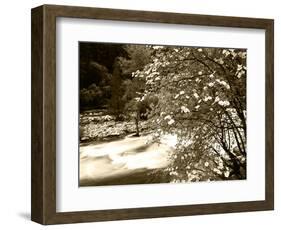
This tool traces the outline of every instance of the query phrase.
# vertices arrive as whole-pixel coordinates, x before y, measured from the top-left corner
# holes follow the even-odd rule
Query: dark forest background
[[[145,65],[151,61],[150,59],[153,50],[150,46],[142,45],[109,44],[82,42],[79,44],[80,66],[80,71],[79,75],[80,83],[80,111],[83,111],[91,109],[108,109],[111,114],[116,116],[116,120],[121,119],[121,114],[124,114],[125,111],[129,101],[135,96],[132,89],[136,87],[139,89],[143,83],[132,79],[132,73],[137,70],[142,70]]]
[[[79,43],[80,67],[80,109],[93,108],[102,108],[107,107],[107,105],[111,96],[111,80],[115,59],[120,56],[126,56],[126,53],[121,45],[110,44],[88,43]]]

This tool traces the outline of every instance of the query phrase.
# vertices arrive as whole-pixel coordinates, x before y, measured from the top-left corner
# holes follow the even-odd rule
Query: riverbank
[[[93,142],[99,143],[118,140],[121,139],[130,134],[134,134],[136,131],[135,121],[131,120],[119,121],[115,121],[113,117],[107,114],[105,110],[89,110],[91,111],[86,111],[80,114],[80,143],[85,144]],[[145,133],[149,132],[149,126],[147,121],[139,121],[139,128],[140,132]]]

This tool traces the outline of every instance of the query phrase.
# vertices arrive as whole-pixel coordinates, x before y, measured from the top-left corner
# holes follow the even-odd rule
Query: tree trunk
[[[139,121],[140,115],[138,110],[136,113],[135,122],[136,128],[136,132],[135,136],[139,137],[140,136],[139,133]]]

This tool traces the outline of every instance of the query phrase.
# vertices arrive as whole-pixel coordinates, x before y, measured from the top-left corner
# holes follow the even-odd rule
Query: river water
[[[80,146],[80,186],[93,185],[124,184],[153,183],[162,182],[159,178],[156,180],[151,177],[151,172],[159,171],[169,165],[169,153],[173,150],[177,140],[175,136],[169,135],[163,136],[159,144],[149,142],[151,135],[136,137],[128,136],[123,139],[99,144],[89,144],[85,146]]]

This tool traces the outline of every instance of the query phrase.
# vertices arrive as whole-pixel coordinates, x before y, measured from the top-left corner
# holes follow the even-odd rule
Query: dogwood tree
[[[246,173],[246,50],[221,48],[201,48],[154,46],[153,62],[146,65],[142,71],[135,71],[132,77],[145,80],[145,89],[139,100],[153,96],[158,98],[156,103],[152,104],[150,114],[151,126],[154,130],[156,139],[165,134],[173,134],[177,139],[175,150],[170,156],[171,164],[167,169],[173,181],[191,181],[237,179],[245,179]]]

